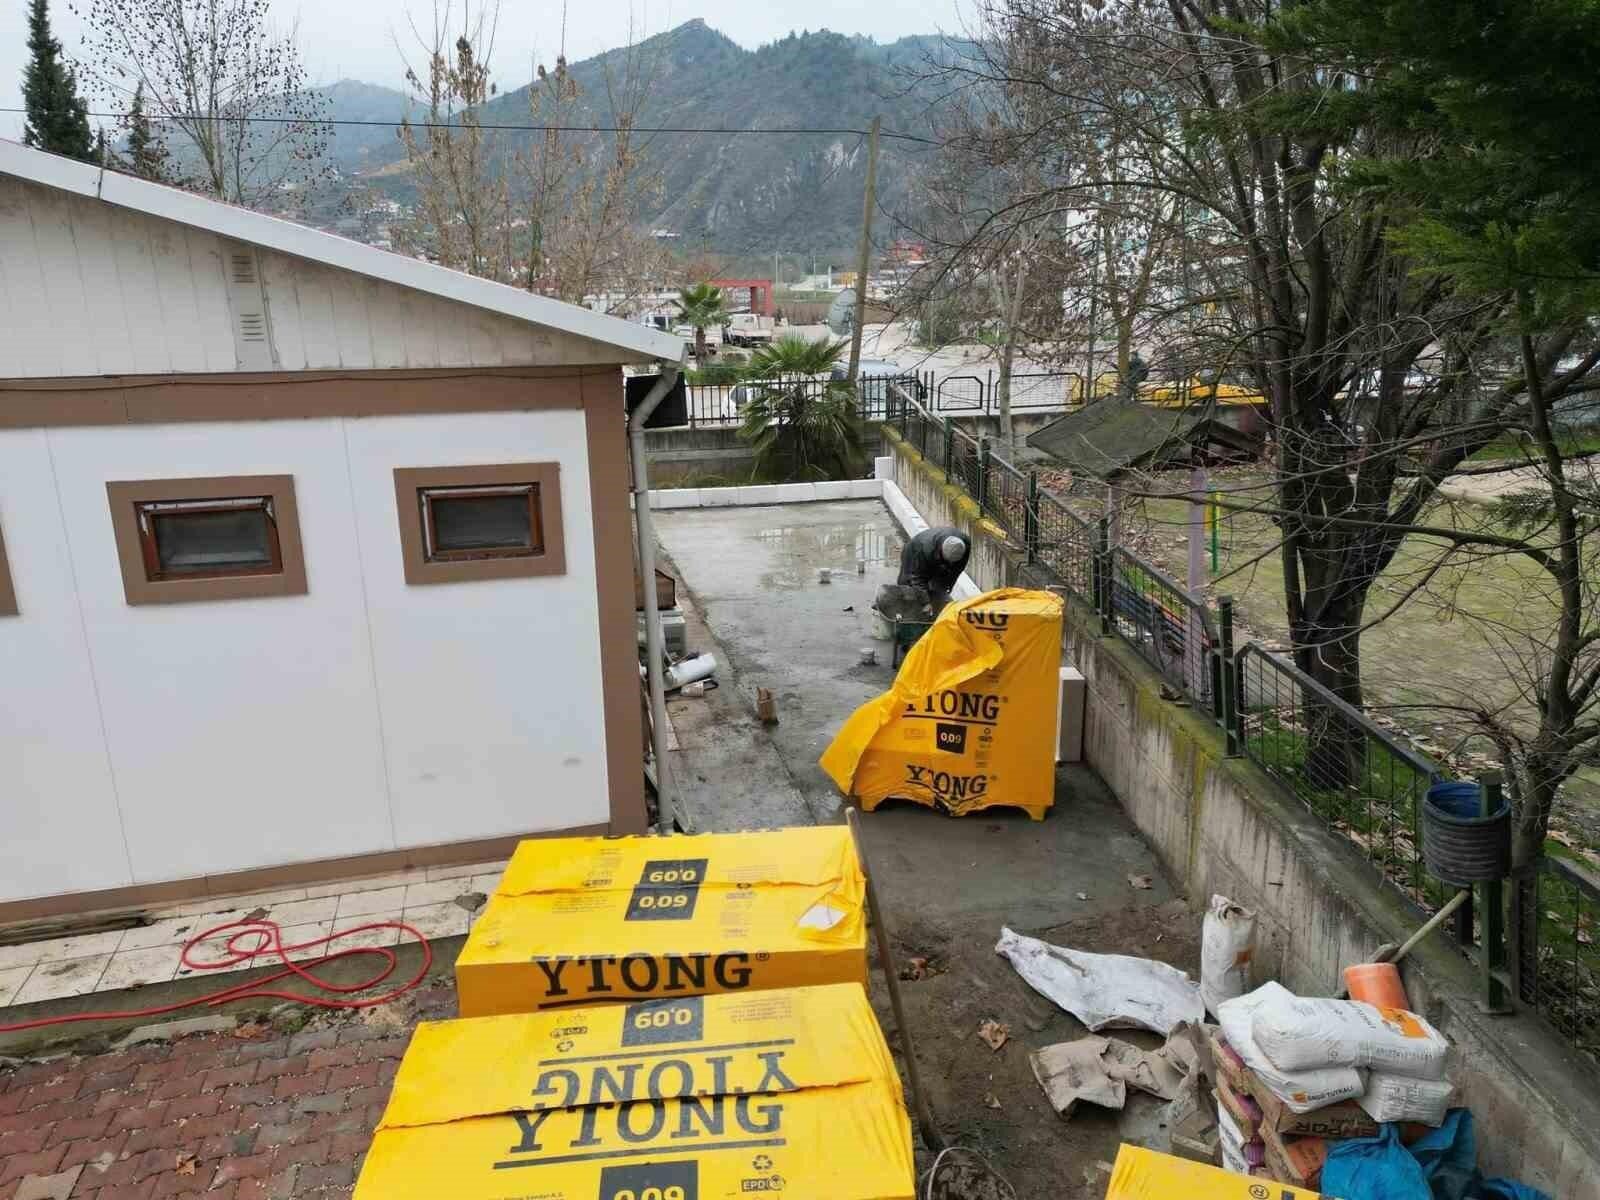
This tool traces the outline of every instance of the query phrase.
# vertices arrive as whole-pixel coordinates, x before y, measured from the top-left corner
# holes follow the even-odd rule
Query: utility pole
[[[875,206],[876,180],[881,116],[875,116],[870,127],[867,175],[865,189],[863,222],[857,263],[856,296],[848,370],[848,381],[854,384],[858,378],[866,301],[867,278],[870,262],[872,218]]]

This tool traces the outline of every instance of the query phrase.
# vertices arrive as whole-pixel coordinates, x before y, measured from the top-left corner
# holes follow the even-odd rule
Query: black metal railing
[[[823,379],[782,380],[775,381],[753,378],[736,382],[686,385],[689,428],[735,428],[743,423],[745,411],[752,400],[766,391],[780,389],[787,392],[802,388],[808,396],[818,398],[845,387],[842,381]],[[914,375],[900,377],[865,377],[858,381],[855,392],[856,411],[863,421],[897,421],[903,406],[902,397],[914,397],[923,385]]]
[[[1039,491],[1036,508],[1036,540],[1033,549],[1034,560],[1045,568],[1072,594],[1084,602],[1094,604],[1095,595],[1096,526],[1075,514],[1054,492]]]
[[[1600,1062],[1600,880],[1573,864],[1545,856],[1524,885],[1512,887],[1511,923],[1514,953],[1513,970],[1519,1000],[1538,1009],[1569,1043],[1592,1062]]]
[[[945,436],[945,458],[944,467],[949,478],[963,488],[971,496],[978,499],[981,495],[980,440],[963,431],[947,424]]]
[[[1150,564],[1120,546],[1109,551],[1108,615],[1113,629],[1172,685],[1193,701],[1209,708],[1212,696],[1211,652],[1216,642],[1210,617],[1204,605]]]
[[[1021,471],[984,445],[980,452],[981,492],[979,498],[982,511],[1001,526],[1019,544],[1025,543],[1030,525],[1030,503],[1033,487],[1031,474]]]
[[[1427,911],[1434,911],[1456,890],[1427,876],[1422,863],[1421,806],[1428,787],[1438,776],[1438,768],[1286,659],[1251,643],[1241,648],[1233,660],[1235,738],[1240,751],[1277,778],[1332,830],[1347,838],[1382,875]]]

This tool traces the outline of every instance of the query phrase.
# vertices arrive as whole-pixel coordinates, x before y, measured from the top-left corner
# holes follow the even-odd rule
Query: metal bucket
[[[1422,854],[1427,873],[1442,882],[1459,887],[1503,879],[1509,875],[1511,855],[1510,823],[1511,813],[1509,801],[1503,801],[1499,810],[1487,816],[1480,815],[1480,787],[1474,782],[1442,781],[1432,784],[1425,795],[1422,808]]]

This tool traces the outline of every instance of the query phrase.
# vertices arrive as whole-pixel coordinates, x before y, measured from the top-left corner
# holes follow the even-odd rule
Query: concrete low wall
[[[653,483],[670,484],[686,477],[716,475],[732,480],[748,479],[754,467],[755,454],[747,442],[740,438],[734,425],[645,431],[646,453]],[[870,457],[879,453],[879,442],[875,424],[864,428],[864,451]]]
[[[1274,978],[1303,995],[1330,995],[1339,988],[1342,966],[1366,960],[1383,943],[1404,941],[1421,919],[1346,842],[1332,834],[1280,785],[1245,760],[1227,758],[1221,734],[1210,717],[1163,698],[1159,677],[1126,644],[1097,634],[1098,622],[1088,608],[1069,598],[1064,639],[1065,660],[1086,675],[1088,690],[1084,755],[1119,798],[1197,911],[1217,892],[1256,909],[1260,915],[1257,979]],[[1600,1130],[1597,1076],[1533,1015],[1486,1017],[1475,1006],[1475,970],[1438,935],[1409,957],[1402,970],[1411,1003],[1437,1025],[1453,1042],[1448,1073],[1476,1118],[1482,1168],[1537,1186],[1560,1200],[1600,1200]],[[897,486],[928,521],[964,525],[978,541],[969,569],[980,588],[1047,582],[1032,575],[995,527],[979,519],[969,500],[910,448],[890,437]]]

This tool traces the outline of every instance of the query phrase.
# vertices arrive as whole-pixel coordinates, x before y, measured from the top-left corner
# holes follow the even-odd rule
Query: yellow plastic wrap
[[[1120,1149],[1105,1200],[1323,1200],[1317,1192],[1243,1175],[1134,1146],[1123,1144]]]
[[[356,1200],[718,1200],[769,1194],[787,1200],[911,1200],[915,1189],[910,1129],[895,1066],[861,986],[848,984],[770,992],[716,995],[418,1025],[354,1190]]]
[[[864,881],[849,830],[842,825],[749,833],[659,837],[541,839],[522,842],[455,962],[459,1009],[464,1018],[648,998],[850,982],[867,982]]]
[[[1039,820],[1053,804],[1062,611],[1062,600],[1048,592],[1002,589],[948,606],[905,658],[890,692],[855,710],[823,755],[820,763],[844,794],[855,796],[869,812],[887,798],[905,798],[956,816],[994,806],[1017,806]]]

